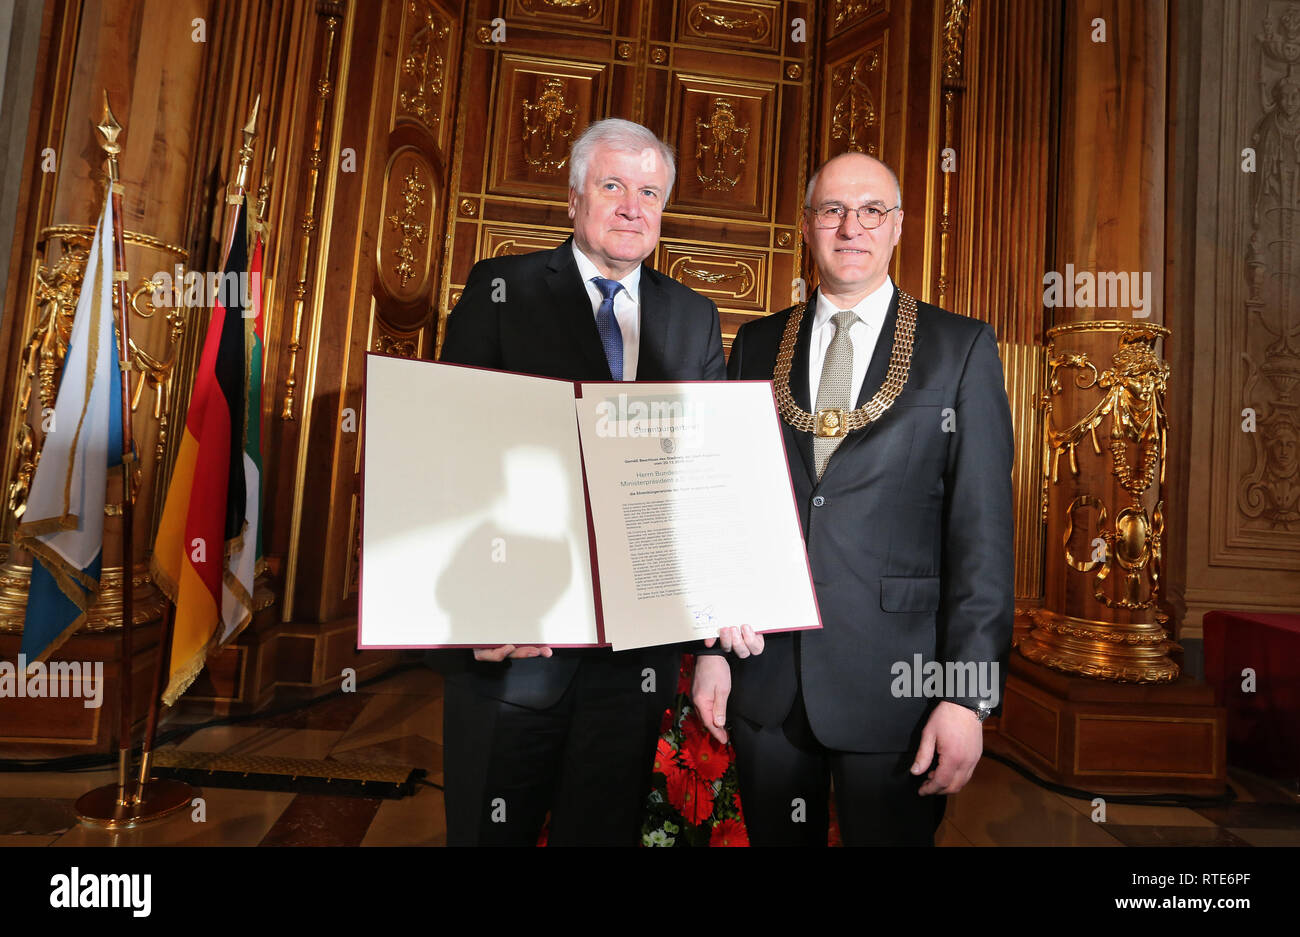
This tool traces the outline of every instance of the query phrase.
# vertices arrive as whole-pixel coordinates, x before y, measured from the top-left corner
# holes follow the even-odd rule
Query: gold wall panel
[[[607,66],[539,59],[507,54],[502,56],[497,82],[496,103],[490,146],[490,192],[563,198],[568,195],[568,153],[572,140],[600,115],[606,91]]]
[[[450,132],[451,96],[447,91],[449,83],[454,84],[455,53],[457,37],[456,26],[451,17],[426,0],[409,0],[404,4],[399,55],[398,92],[393,101],[392,128],[405,121],[425,127],[433,135],[440,149],[444,149]]]
[[[822,152],[825,160],[847,151],[858,151],[879,157],[883,154],[884,128],[885,83],[888,34],[887,28],[876,38],[870,41],[847,57],[827,64],[822,94],[825,119],[822,131]]]
[[[774,85],[675,73],[671,90],[668,138],[678,155],[678,175],[668,210],[706,213],[716,216],[770,218],[776,90]]]
[[[703,245],[661,239],[655,255],[653,266],[697,292],[712,299],[719,307],[732,310],[761,312],[765,310],[768,293],[768,256],[766,252]]]
[[[824,0],[822,5],[827,6],[828,35],[833,37],[850,28],[871,18],[877,14],[890,12],[888,0],[832,0],[828,3]]]
[[[715,47],[720,43],[740,47],[750,51],[778,52],[786,25],[783,19],[780,0],[698,0],[698,2],[684,2],[679,5],[675,39],[681,43]]]
[[[522,254],[541,250],[552,249],[562,243],[568,236],[568,231],[558,232],[542,231],[528,227],[504,225],[484,225],[482,229],[482,240],[479,257],[497,257]]]
[[[592,32],[612,33],[615,0],[510,0],[505,14],[507,21],[512,19],[531,20],[538,24],[553,27],[574,28]]]
[[[431,287],[437,188],[434,172],[426,156],[414,147],[401,147],[392,154],[384,175],[384,195],[381,213],[382,227],[376,242],[377,286],[385,295],[398,303],[408,304],[416,302],[427,295]],[[384,316],[400,328],[403,323],[387,308]],[[427,317],[427,312],[422,309],[415,312],[417,323]]]

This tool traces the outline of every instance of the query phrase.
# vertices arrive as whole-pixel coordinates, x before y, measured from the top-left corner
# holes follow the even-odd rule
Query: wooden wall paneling
[[[1048,267],[1049,224],[1052,212],[1048,182],[1053,124],[1051,93],[1060,75],[1056,36],[1060,28],[1060,12],[1052,5],[1030,0],[1010,0],[1005,5],[975,4],[971,7],[960,68],[960,123],[955,126],[957,171],[953,174],[950,248],[946,252],[948,309],[990,322],[997,332],[1017,441],[1013,478],[1016,552],[1016,598],[1032,605],[1041,600],[1043,589],[1042,422],[1038,404],[1044,381],[1042,345],[1046,312],[1042,305],[1042,275]],[[945,72],[945,97],[952,81]]]
[[[318,182],[312,206],[316,252],[309,265],[310,295],[303,307],[299,359],[301,433],[294,458],[294,515],[290,535],[285,621],[321,622],[355,613],[355,600],[343,596],[352,497],[357,489],[355,466],[360,433],[361,373],[369,330],[376,241],[381,229],[375,217],[384,195],[383,169],[389,162],[383,140],[388,135],[392,95],[397,94],[397,50],[403,4],[389,2],[365,14],[355,3],[344,8],[334,52],[338,59],[321,133]],[[355,150],[356,171],[342,172],[343,149]],[[352,409],[352,420],[344,422],[347,409]]]
[[[772,0],[631,1],[569,8],[556,4],[508,5],[508,44],[499,48],[490,42],[493,3],[474,6],[465,37],[462,81],[471,92],[461,99],[447,231],[450,248],[444,271],[443,316],[454,305],[470,267],[480,257],[539,249],[567,237],[567,167],[558,156],[589,121],[615,115],[640,120],[676,148],[678,165],[677,182],[663,219],[661,244],[651,263],[718,302],[727,344],[741,321],[789,305],[792,278],[801,270],[796,215],[805,172],[812,43],[784,41],[793,15],[808,17],[808,4]],[[559,30],[567,15],[579,26]]]

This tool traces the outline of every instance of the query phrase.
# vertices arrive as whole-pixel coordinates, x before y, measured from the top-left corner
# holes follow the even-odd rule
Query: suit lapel
[[[581,279],[572,251],[572,236],[554,250],[547,265],[546,284],[553,298],[552,306],[562,327],[570,336],[574,348],[579,352],[591,374],[604,375],[605,379],[611,379],[609,367],[595,322],[590,297]]]
[[[900,290],[896,287],[874,348],[872,358],[865,376],[854,409],[862,407],[884,384],[892,351],[894,333],[896,325]],[[847,436],[829,460],[823,479],[832,471],[838,459],[842,460],[847,453],[861,444],[863,440],[873,432],[876,424],[873,422]]]
[[[789,378],[792,397],[798,406],[807,412],[812,409],[809,397],[809,374],[808,363],[811,333],[816,310],[818,292],[814,290],[807,301],[800,325],[793,354]],[[812,446],[812,434],[789,428],[794,437],[796,445],[811,483],[815,486],[817,482]]]
[[[662,380],[666,372],[668,329],[670,310],[665,292],[659,280],[661,275],[643,263],[640,278],[640,332],[636,380]]]

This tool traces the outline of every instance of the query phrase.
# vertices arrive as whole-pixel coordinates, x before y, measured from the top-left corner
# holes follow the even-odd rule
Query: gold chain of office
[[[898,309],[888,370],[883,384],[866,404],[852,411],[846,411],[840,408],[824,408],[811,413],[799,407],[794,400],[789,387],[789,378],[797,336],[807,303],[799,303],[792,310],[778,350],[774,376],[775,392],[780,413],[787,423],[797,430],[823,437],[840,437],[869,425],[890,408],[908,380],[917,314],[916,301],[912,296],[900,290]]]

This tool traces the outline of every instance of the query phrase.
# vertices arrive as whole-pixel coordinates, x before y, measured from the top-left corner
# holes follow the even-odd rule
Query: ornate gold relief
[[[619,66],[607,63],[597,65],[505,53],[498,55],[497,88],[494,97],[491,133],[487,139],[488,194],[562,199],[567,193],[569,148],[573,139],[599,114],[609,72]]]
[[[401,241],[392,251],[396,261],[393,270],[403,289],[416,274],[417,256],[412,248],[414,244],[424,245],[427,235],[426,226],[418,220],[422,215],[419,209],[427,203],[422,194],[429,186],[421,179],[418,165],[412,167],[403,179],[402,186],[403,205],[386,219],[387,223],[400,232]]]
[[[123,571],[119,565],[102,569],[100,589],[95,601],[87,612],[86,620],[81,630],[88,632],[99,632],[121,628],[123,616]],[[6,563],[0,573],[0,633],[22,632],[25,621],[31,570],[29,566],[19,566]],[[162,614],[167,599],[154,586],[146,563],[137,563],[133,570],[132,619],[135,624],[157,621]]]
[[[661,242],[656,257],[656,267],[675,279],[714,300],[719,306],[738,311],[761,311],[765,309],[769,262],[767,253],[737,248],[720,248],[670,240]]]
[[[371,349],[376,352],[404,358],[413,359],[417,357],[419,333],[403,336],[394,335],[384,331],[378,331]]]
[[[831,71],[830,139],[841,144],[837,152],[856,151],[879,157],[879,137],[878,96],[881,90],[881,52],[879,48],[872,48],[849,61],[833,67]]]
[[[886,11],[888,7],[886,0],[833,0],[830,16],[831,25],[830,32],[832,36],[849,28],[865,20],[879,12]]]
[[[552,22],[559,25],[576,26],[607,31],[612,27],[613,3],[605,0],[512,0],[505,17],[517,16]]]
[[[1043,484],[1058,483],[1060,458],[1067,455],[1071,475],[1080,475],[1076,447],[1088,440],[1095,455],[1103,455],[1096,430],[1110,417],[1107,438],[1111,473],[1131,502],[1117,512],[1113,524],[1108,524],[1105,504],[1091,494],[1074,498],[1066,510],[1066,525],[1062,546],[1068,566],[1087,573],[1095,569],[1094,598],[1109,608],[1142,609],[1154,607],[1159,590],[1163,525],[1162,501],[1149,514],[1141,500],[1154,483],[1163,483],[1166,448],[1164,401],[1169,366],[1154,353],[1154,343],[1169,330],[1153,325],[1125,325],[1120,331],[1118,347],[1108,368],[1100,371],[1085,353],[1056,353],[1055,342],[1060,329],[1049,332],[1048,361],[1049,389],[1043,400],[1044,420]],[[1084,415],[1067,427],[1059,430],[1053,422],[1053,397],[1062,393],[1061,370],[1072,370],[1075,389],[1101,391],[1100,398]],[[1076,511],[1084,506],[1096,509],[1095,535],[1105,546],[1084,562],[1072,557],[1068,544],[1074,528]],[[1104,584],[1112,572],[1123,577],[1117,598],[1110,595]]]
[[[661,65],[667,62],[668,56],[668,51],[662,47],[655,47],[651,52],[651,61],[655,64]]]
[[[7,506],[15,518],[22,518],[40,451],[30,418],[33,390],[42,411],[55,405],[60,377],[94,228],[80,225],[57,225],[42,230],[38,244],[42,256],[56,255],[49,264],[38,263],[34,280],[35,326],[19,355],[19,372],[22,376],[15,423],[13,472],[7,487]],[[167,311],[167,347],[174,350],[166,361],[153,356],[131,340],[127,356],[134,370],[142,374],[132,393],[132,412],[137,409],[146,383],[155,394],[152,416],[160,424],[154,459],[162,461],[167,435],[171,373],[175,358],[175,348],[184,330],[184,307],[176,306]],[[150,236],[126,231],[123,239],[130,245],[160,252],[171,262],[186,260],[187,251]],[[163,284],[143,277],[127,301],[139,318],[153,318],[152,293]],[[183,267],[174,262],[175,274],[183,279]],[[137,488],[140,482],[140,467],[136,465],[134,478]],[[184,290],[181,281],[173,289]]]
[[[483,248],[481,256],[496,257],[528,253],[553,248],[562,243],[568,236],[567,232],[556,232],[508,226],[485,225],[483,229]]]
[[[774,52],[778,50],[780,31],[778,27],[781,13],[779,3],[735,0],[703,0],[699,2],[682,4],[678,27],[679,39],[696,44],[712,44],[717,42]]]
[[[565,98],[566,82],[556,77],[548,77],[542,80],[542,91],[535,103],[526,99],[522,103],[524,158],[528,165],[541,174],[556,174],[567,165],[569,140],[574,134],[577,110]]]
[[[776,85],[677,73],[672,76],[668,140],[681,155],[678,180],[670,206],[677,210],[697,210],[705,214],[760,218],[770,222],[772,176],[771,169],[776,149],[775,124]]]
[[[966,0],[946,0],[945,6],[942,48],[943,76],[946,82],[961,80],[963,69],[963,51],[965,30],[969,12]]]
[[[735,187],[746,163],[746,150],[750,129],[749,125],[739,126],[732,102],[719,96],[713,100],[713,110],[708,120],[696,119],[696,176],[706,189],[718,191],[729,191]],[[734,164],[734,172],[728,168]]]
[[[423,0],[408,0],[407,12],[411,24],[416,24],[407,37],[407,42],[401,54],[401,77],[398,100],[400,111],[436,131],[441,123],[448,37],[452,26],[433,5]]]

